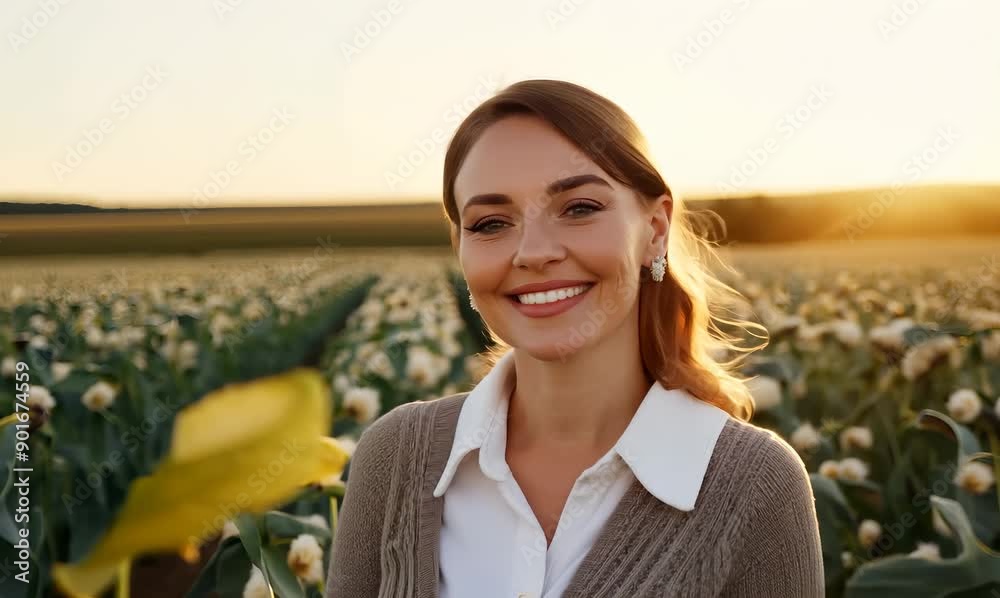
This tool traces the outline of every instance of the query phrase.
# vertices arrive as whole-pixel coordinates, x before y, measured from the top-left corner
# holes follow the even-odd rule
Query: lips
[[[586,292],[594,285],[589,283],[575,285],[570,287],[561,287],[544,291],[539,291],[510,295],[511,298],[520,303],[531,305],[538,303],[553,303],[556,301],[561,301]],[[569,294],[569,297],[559,297],[564,294]],[[522,299],[528,299],[524,302]]]
[[[509,291],[507,295],[512,297],[517,295],[541,292],[546,292],[552,290],[595,284],[594,281],[583,280],[559,279],[538,283],[532,283],[519,286]]]
[[[583,301],[590,291],[595,285],[590,283],[583,292],[571,297],[549,303],[537,304],[525,304],[520,302],[515,295],[508,298],[512,305],[523,315],[532,318],[544,318],[558,315],[571,309]]]

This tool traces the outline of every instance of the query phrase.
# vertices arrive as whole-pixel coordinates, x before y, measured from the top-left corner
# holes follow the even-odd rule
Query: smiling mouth
[[[543,292],[508,295],[512,300],[518,303],[526,305],[543,305],[556,303],[566,300],[584,293],[594,286],[595,282]]]

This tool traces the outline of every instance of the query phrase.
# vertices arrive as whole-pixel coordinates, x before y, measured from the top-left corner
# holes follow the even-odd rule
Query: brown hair
[[[746,332],[752,328],[767,332],[762,326],[738,319],[725,319],[718,314],[744,302],[741,294],[714,276],[705,262],[719,259],[709,242],[695,232],[695,213],[685,211],[651,161],[646,140],[633,120],[615,103],[580,85],[558,80],[526,80],[511,84],[473,110],[458,127],[446,152],[443,179],[443,204],[450,222],[452,248],[458,250],[461,221],[454,191],[455,179],[471,147],[486,128],[508,116],[518,114],[534,115],[547,121],[614,179],[635,191],[641,201],[650,202],[667,193],[674,203],[667,253],[667,271],[661,283],[640,284],[639,329],[641,358],[648,377],[658,380],[667,389],[680,388],[738,418],[750,421],[755,407],[745,381],[735,373],[742,356],[767,344],[746,348],[737,345],[742,339],[724,331],[726,325]],[[510,348],[486,327],[496,345],[483,355],[490,366]],[[737,355],[724,363],[716,360],[711,353],[721,350]],[[649,279],[648,268],[642,268],[642,283]]]

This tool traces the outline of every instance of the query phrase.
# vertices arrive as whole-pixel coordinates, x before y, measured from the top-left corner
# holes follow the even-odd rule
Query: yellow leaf
[[[182,410],[176,417],[170,452],[151,475],[133,480],[121,511],[111,527],[86,558],[79,563],[54,565],[53,574],[58,588],[74,597],[93,597],[113,582],[118,562],[140,553],[166,551],[178,553],[218,532],[226,521],[239,512],[263,512],[293,497],[303,486],[327,475],[336,474],[346,463],[346,452],[325,435],[331,430],[330,391],[324,379],[315,369],[299,368],[283,374],[222,387]]]
[[[321,438],[320,465],[316,470],[314,477],[309,482],[317,482],[331,476],[340,475],[351,457],[336,439],[328,437]]]

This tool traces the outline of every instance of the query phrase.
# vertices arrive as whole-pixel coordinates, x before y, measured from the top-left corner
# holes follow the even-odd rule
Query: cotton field
[[[3,454],[15,455],[17,415],[22,412],[32,473],[32,586],[3,584],[3,596],[40,596],[49,591],[101,591],[123,584],[138,596],[321,596],[340,499],[350,482],[349,459],[361,431],[395,406],[468,390],[482,375],[483,324],[469,307],[458,264],[444,251],[421,254],[386,250],[317,257],[293,252],[183,258],[99,258],[52,263],[0,264],[0,418]],[[1000,499],[997,488],[1000,439],[1000,245],[981,242],[817,248],[733,248],[723,252],[736,269],[720,274],[748,298],[742,316],[766,325],[770,343],[742,366],[756,402],[755,424],[774,430],[799,452],[811,475],[820,520],[828,596],[931,596],[957,590],[978,591],[1000,582]],[[264,450],[283,433],[271,420],[286,426],[325,426],[300,472],[243,470],[232,457],[239,451]],[[12,487],[9,480],[0,496],[0,560],[17,560]],[[162,497],[157,519],[191,531],[160,529],[130,506],[142,495],[144,476]],[[268,481],[266,493],[247,492],[247,504],[204,503],[203,496],[231,496],[255,474]],[[13,481],[15,464],[5,458],[0,476]],[[191,476],[205,480],[203,487],[184,489]]]

